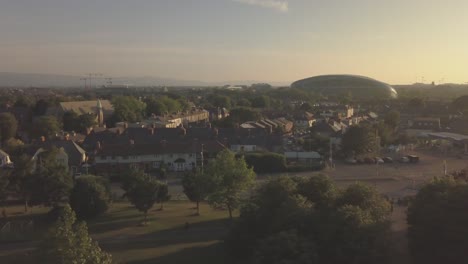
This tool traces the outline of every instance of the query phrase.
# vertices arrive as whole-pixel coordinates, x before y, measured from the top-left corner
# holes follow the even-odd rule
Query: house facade
[[[101,174],[110,174],[128,169],[141,169],[148,172],[154,171],[164,167],[169,171],[178,172],[189,171],[208,163],[210,159],[215,157],[217,153],[226,148],[221,143],[215,140],[207,141],[200,141],[196,140],[189,142],[169,142],[164,140],[158,143],[148,144],[137,144],[132,140],[127,144],[109,145],[99,144],[94,159],[94,164],[97,172]]]

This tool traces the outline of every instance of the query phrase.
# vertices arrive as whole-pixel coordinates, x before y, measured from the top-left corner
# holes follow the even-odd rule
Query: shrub
[[[248,153],[244,155],[246,163],[253,168],[256,173],[273,173],[282,172],[286,171],[286,160],[284,156],[280,154],[268,152],[262,153]]]

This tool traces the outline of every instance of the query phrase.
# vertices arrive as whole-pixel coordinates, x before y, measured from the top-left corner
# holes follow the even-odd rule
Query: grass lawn
[[[159,210],[159,204],[148,213],[149,224],[142,226],[143,214],[138,211],[127,202],[114,203],[109,211],[97,219],[88,222],[89,231],[94,239],[98,241],[101,247],[112,254],[115,263],[201,263],[205,264],[214,263],[227,263],[226,254],[222,244],[222,240],[228,230],[230,222],[227,211],[213,210],[206,204],[201,204],[201,216],[195,216],[194,204],[187,201],[170,201],[164,205],[164,210]],[[4,241],[0,246],[0,263],[7,263],[25,252],[33,247],[31,242],[17,243],[10,243]],[[44,208],[40,210],[35,208],[33,214],[42,214],[47,210]],[[27,263],[23,261],[14,263]],[[187,222],[189,227],[185,228]],[[19,215],[15,217],[25,217]]]
[[[195,216],[194,204],[186,201],[171,201],[164,205],[164,210],[159,210],[159,204],[149,214],[149,223],[145,226],[140,226],[144,215],[126,203],[115,203],[110,211],[95,221],[89,222],[89,229],[94,238],[99,241],[101,247],[110,252],[116,261],[126,263],[223,263],[225,254],[220,243],[229,226],[228,215],[227,211],[214,210],[205,204],[201,204],[201,216]],[[189,229],[185,228],[185,223],[189,223]]]

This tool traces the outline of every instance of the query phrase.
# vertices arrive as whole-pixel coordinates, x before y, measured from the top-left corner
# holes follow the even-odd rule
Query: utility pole
[[[443,163],[443,168],[444,176],[447,176],[447,162],[445,159]]]
[[[204,154],[203,156],[204,148],[204,144],[201,144],[201,170],[203,175],[204,171]]]

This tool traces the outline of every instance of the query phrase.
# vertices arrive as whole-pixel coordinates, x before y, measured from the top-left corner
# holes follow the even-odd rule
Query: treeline
[[[240,217],[234,224],[226,240],[226,244],[233,258],[241,262],[256,263],[358,263],[363,264],[390,263],[393,250],[391,244],[389,216],[391,212],[390,204],[373,188],[362,184],[354,184],[342,190],[338,189],[332,180],[325,176],[315,176],[306,178],[299,178],[279,177],[257,187],[253,194],[245,201],[240,210]]]

